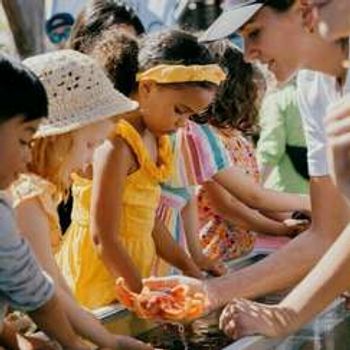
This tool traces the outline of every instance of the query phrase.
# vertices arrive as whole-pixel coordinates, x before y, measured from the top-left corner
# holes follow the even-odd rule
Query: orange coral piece
[[[133,311],[141,318],[169,321],[188,321],[199,317],[205,312],[206,299],[205,295],[202,293],[191,294],[189,288],[185,285],[180,284],[170,289],[162,289],[152,290],[148,287],[144,287],[140,294],[134,293],[126,286],[124,279],[120,277],[116,282],[116,294],[118,299],[124,306]]]

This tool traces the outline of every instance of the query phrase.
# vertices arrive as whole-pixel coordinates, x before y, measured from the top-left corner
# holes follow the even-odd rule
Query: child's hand
[[[312,213],[308,211],[300,211],[298,210],[293,212],[290,218],[298,220],[306,220],[310,222],[311,225],[312,219]]]
[[[115,350],[152,350],[153,348],[152,346],[144,343],[140,341],[127,336],[123,336],[119,335],[121,336],[117,336],[116,346],[112,349]]]
[[[39,338],[29,336],[25,336],[18,334],[17,336],[18,348],[21,350],[58,350],[62,348],[57,344],[51,341],[43,340]]]
[[[287,236],[294,237],[299,234],[303,232],[307,229],[308,229],[310,225],[310,221],[305,219],[300,220],[290,218],[292,219],[287,219],[283,221],[284,226],[285,225],[287,232]]]
[[[208,257],[203,254],[201,258],[197,259],[196,262],[197,265],[201,270],[206,272],[216,277],[226,274],[227,270],[227,269],[225,265],[221,260],[217,259],[212,259]]]
[[[189,265],[185,267],[187,268],[182,269],[182,271],[183,275],[194,278],[199,279],[204,279],[205,277],[198,265],[193,262]]]
[[[329,143],[329,160],[331,168],[331,174],[342,193],[350,199],[350,95],[346,95],[337,105],[326,118],[326,129]]]

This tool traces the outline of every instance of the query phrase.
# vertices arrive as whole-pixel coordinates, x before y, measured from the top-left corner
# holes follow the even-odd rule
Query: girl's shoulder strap
[[[116,125],[114,132],[115,135],[121,137],[129,146],[135,154],[140,165],[144,164],[147,158],[147,151],[141,136],[138,132],[130,123],[125,120],[120,120]]]
[[[171,174],[173,166],[173,160],[171,144],[169,136],[165,135],[160,137],[158,150],[159,160],[159,165],[155,164],[151,158],[141,136],[135,128],[131,124],[124,120],[117,123],[114,134],[124,139],[132,149],[136,156],[140,166],[151,176],[159,181],[165,181]]]

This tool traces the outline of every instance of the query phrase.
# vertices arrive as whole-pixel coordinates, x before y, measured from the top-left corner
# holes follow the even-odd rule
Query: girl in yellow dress
[[[180,31],[169,31],[150,35],[143,40],[139,55],[140,70],[137,77],[138,83],[135,98],[140,102],[140,113],[127,116],[116,124],[114,135],[97,150],[94,158],[90,221],[88,213],[91,185],[89,180],[76,176],[73,188],[74,204],[72,225],[68,230],[63,246],[57,258],[60,266],[78,300],[84,305],[90,308],[95,308],[109,304],[115,300],[115,279],[119,276],[124,277],[129,287],[136,292],[141,292],[143,278],[151,275],[157,253],[162,249],[164,254],[173,265],[179,263],[176,244],[170,245],[170,235],[162,235],[164,241],[160,242],[159,233],[165,231],[164,225],[155,218],[155,212],[160,198],[160,183],[165,181],[171,174],[173,158],[168,134],[172,133],[184,125],[191,115],[204,109],[213,98],[218,84],[225,78],[225,74],[213,61],[209,51],[191,35]],[[157,225],[157,238],[151,235]],[[168,251],[164,253],[164,247],[173,247]]]
[[[71,50],[61,50],[56,52],[29,58],[25,62],[39,77],[47,92],[49,100],[49,117],[41,123],[33,141],[30,146],[31,160],[28,166],[30,173],[22,174],[17,182],[11,187],[11,195],[17,211],[21,231],[31,245],[40,264],[53,278],[61,304],[72,326],[80,336],[103,348],[144,350],[151,349],[142,343],[127,337],[116,336],[110,333],[89,313],[76,302],[55,261],[54,253],[60,250],[61,234],[57,212],[57,204],[71,185],[70,174],[90,164],[94,148],[104,140],[112,129],[111,117],[136,109],[137,104],[116,91],[102,70],[91,58]]]

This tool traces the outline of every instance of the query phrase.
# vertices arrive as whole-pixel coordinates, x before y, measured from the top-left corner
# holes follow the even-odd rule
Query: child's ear
[[[316,17],[316,13],[314,8],[311,4],[311,0],[297,0],[297,4],[300,10],[302,15],[303,25],[304,29],[308,31],[309,33],[313,33],[315,29]]]
[[[147,99],[153,92],[156,87],[156,83],[154,81],[146,80],[144,81],[140,81],[138,87],[138,93],[140,101]]]

